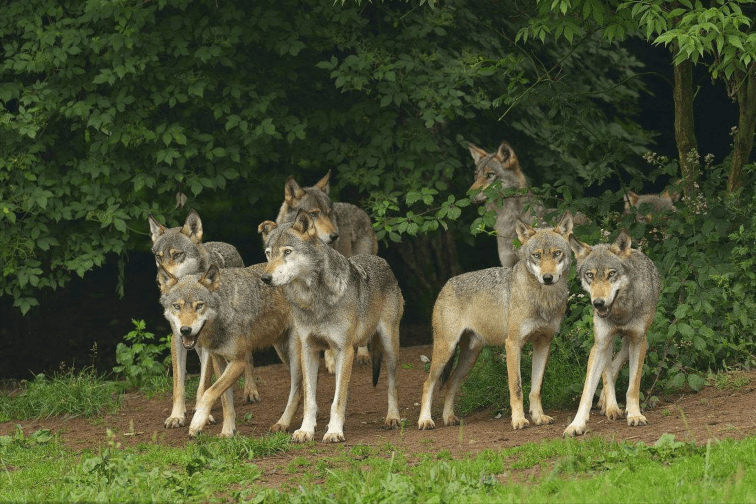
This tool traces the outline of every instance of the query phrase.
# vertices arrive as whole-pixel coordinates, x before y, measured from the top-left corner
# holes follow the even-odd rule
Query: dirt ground
[[[556,419],[553,425],[512,431],[509,415],[496,419],[490,410],[480,411],[463,419],[464,427],[443,427],[440,417],[442,398],[436,392],[433,415],[438,427],[432,431],[417,431],[417,422],[425,372],[420,355],[431,356],[431,347],[426,345],[401,348],[398,375],[400,413],[407,421],[405,430],[385,430],[382,423],[387,409],[385,365],[377,387],[372,387],[370,372],[367,366],[355,366],[349,390],[348,414],[345,425],[346,446],[365,445],[377,447],[390,443],[407,454],[436,452],[446,450],[456,459],[486,449],[498,449],[560,437],[577,409],[553,410],[545,403],[546,413]],[[708,387],[696,394],[679,394],[644,412],[650,424],[642,427],[628,427],[625,421],[609,421],[593,409],[587,436],[601,436],[609,439],[654,442],[664,433],[671,433],[679,440],[693,439],[698,443],[705,443],[708,438],[739,438],[756,433],[756,373],[748,373],[748,385],[735,389]],[[184,428],[167,430],[162,426],[171,409],[170,394],[150,399],[136,393],[126,395],[120,412],[100,418],[59,418],[0,423],[0,435],[12,433],[15,425],[19,423],[27,434],[43,428],[59,433],[64,443],[75,450],[96,449],[105,444],[107,427],[113,429],[124,446],[154,441],[164,445],[183,446],[191,442],[187,434],[190,415]],[[262,436],[275,423],[283,410],[289,387],[288,370],[280,364],[256,368],[261,399],[258,404],[245,404],[240,399],[240,391],[235,392],[238,436]],[[341,453],[342,445],[325,445],[321,443],[334,390],[334,379],[321,368],[318,387],[319,424],[316,432],[317,450],[311,451],[318,457]],[[282,481],[277,469],[296,457],[308,456],[305,450],[254,461],[264,471],[262,483],[277,487]],[[220,431],[220,423],[206,427],[206,432],[216,436]],[[212,412],[216,419],[223,418],[219,403]],[[301,407],[293,424],[296,429],[301,422]]]

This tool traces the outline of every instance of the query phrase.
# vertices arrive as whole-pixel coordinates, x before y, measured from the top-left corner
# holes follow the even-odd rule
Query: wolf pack
[[[188,435],[194,437],[215,420],[210,411],[219,398],[223,415],[221,437],[236,434],[233,387],[244,374],[243,398],[250,403],[261,400],[253,373],[253,353],[272,346],[291,374],[289,394],[281,416],[270,431],[289,431],[302,402],[302,424],[291,434],[294,442],[314,441],[318,417],[316,388],[322,351],[327,370],[335,376],[335,390],[323,443],[343,442],[348,389],[354,363],[370,364],[375,386],[385,359],[388,384],[386,429],[401,427],[396,381],[404,298],[389,263],[378,255],[378,244],[369,215],[355,205],[330,200],[330,171],[312,187],[301,187],[292,176],[284,184],[284,200],[275,221],[265,220],[258,228],[267,262],[246,267],[236,248],[224,242],[203,242],[203,224],[197,212],[190,211],[182,227],[168,228],[149,215],[149,222],[161,304],[172,329],[171,348],[173,383],[172,408],[164,428],[185,427],[187,416],[185,384],[187,353],[194,348],[200,359],[200,379]],[[555,225],[539,225],[545,210],[524,191],[497,204],[479,192],[473,200],[496,211],[497,246],[501,266],[468,272],[449,279],[437,296],[432,313],[433,351],[421,398],[418,428],[425,431],[436,427],[431,415],[435,389],[444,392],[442,419],[445,426],[460,424],[453,407],[458,389],[485,346],[505,347],[512,429],[555,423],[544,411],[540,395],[552,340],[567,310],[569,294],[568,278],[574,253],[577,277],[588,295],[593,309],[594,340],[578,410],[563,436],[585,434],[599,379],[604,380],[598,403],[601,414],[614,421],[626,416],[628,426],[647,425],[639,403],[641,375],[647,347],[647,332],[654,318],[661,285],[659,270],[645,254],[632,247],[632,237],[622,228],[613,242],[591,245],[578,241],[572,233],[576,217],[567,209]],[[503,188],[528,189],[514,149],[505,141],[493,154],[469,143],[476,174],[471,190],[483,190],[497,181]],[[643,203],[643,211],[675,210],[669,192],[658,196],[629,193],[625,201],[627,214]],[[521,371],[522,349],[527,343],[533,343],[528,419],[524,410]],[[617,402],[615,383],[624,361],[629,361],[629,381],[623,413]],[[621,338],[621,349],[614,355],[615,336]]]

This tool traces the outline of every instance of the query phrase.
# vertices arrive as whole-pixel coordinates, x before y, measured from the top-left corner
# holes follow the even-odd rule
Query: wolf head
[[[339,234],[333,220],[332,202],[328,196],[330,188],[330,169],[327,174],[312,187],[301,188],[291,175],[285,183],[284,203],[279,214],[277,221],[280,224],[293,222],[299,211],[303,210],[311,216],[319,239],[328,244],[334,243],[338,239]]]
[[[257,231],[262,234],[267,262],[264,273],[261,277],[262,281],[269,285],[280,286],[288,283],[295,279],[301,279],[311,275],[316,268],[320,254],[319,250],[324,244],[319,239],[315,221],[310,213],[300,208],[293,222],[279,226],[271,221],[266,221],[260,224]]]
[[[535,229],[518,218],[515,230],[522,245],[519,251],[520,259],[531,274],[543,285],[551,285],[557,283],[569,270],[571,262],[570,246],[568,240],[573,228],[573,219],[570,211],[565,211],[558,224],[552,229]]]
[[[468,191],[485,189],[496,181],[500,179],[502,188],[525,188],[527,184],[524,176],[521,171],[517,157],[511,146],[503,141],[496,153],[490,154],[471,143],[467,144],[475,163],[475,181]],[[486,196],[481,191],[473,199],[473,203],[482,203],[486,201]]]
[[[635,219],[639,222],[651,222],[655,216],[662,214],[676,212],[673,202],[673,196],[666,190],[659,195],[650,194],[646,195],[639,195],[630,190],[625,197],[625,205],[624,214],[631,215],[633,207],[637,208],[639,213]]]
[[[182,345],[188,350],[193,349],[206,323],[214,320],[219,310],[220,300],[215,294],[220,285],[220,273],[218,267],[212,264],[206,273],[185,276],[180,279],[168,272],[161,264],[158,268],[158,280],[161,292],[160,301],[164,309],[164,315],[171,325],[175,337],[181,336]]]
[[[577,273],[583,287],[591,295],[591,302],[597,315],[602,318],[606,318],[611,313],[614,303],[620,291],[626,287],[628,281],[627,270],[629,257],[632,252],[631,245],[631,239],[626,230],[622,229],[613,244],[600,244],[593,246],[588,245],[579,241],[573,236],[569,237],[571,247],[577,259]]]
[[[150,214],[149,223],[153,245],[152,250],[158,267],[162,267],[170,274],[179,278],[183,276],[200,272],[204,269],[201,246],[203,233],[202,223],[199,215],[192,209],[186,219],[183,227],[167,228],[161,224]]]

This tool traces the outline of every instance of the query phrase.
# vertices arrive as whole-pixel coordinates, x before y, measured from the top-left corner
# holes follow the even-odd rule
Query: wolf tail
[[[376,387],[380,374],[382,359],[382,350],[378,333],[376,333],[371,339],[368,344],[368,349],[371,355],[372,375],[373,386]]]
[[[451,374],[454,364],[456,357],[456,350],[449,359],[449,360],[446,364],[443,369],[440,377],[442,387],[446,383]]]

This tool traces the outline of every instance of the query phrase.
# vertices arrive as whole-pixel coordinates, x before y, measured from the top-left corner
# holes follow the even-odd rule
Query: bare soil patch
[[[322,365],[318,383],[318,403],[320,415],[314,450],[298,450],[254,461],[264,472],[262,483],[276,487],[286,482],[287,475],[279,470],[297,457],[315,459],[343,453],[344,447],[363,445],[379,448],[391,445],[409,456],[446,451],[455,459],[487,449],[495,450],[560,437],[577,409],[551,409],[545,403],[546,413],[556,419],[553,425],[513,431],[507,414],[496,420],[491,410],[480,411],[464,418],[462,427],[443,427],[440,417],[442,398],[437,392],[434,411],[437,428],[432,431],[417,431],[417,423],[422,387],[426,374],[419,355],[431,356],[431,345],[401,348],[399,359],[398,388],[400,411],[407,424],[404,430],[385,430],[382,425],[387,408],[385,366],[377,387],[372,387],[371,372],[367,366],[355,366],[349,389],[348,413],[345,428],[346,444],[330,445],[320,443],[326,424],[334,389],[334,377],[327,374]],[[756,373],[751,372],[748,384],[737,389],[719,389],[709,385],[698,393],[675,395],[644,411],[650,425],[631,428],[623,421],[610,421],[593,410],[589,423],[590,431],[586,436],[601,436],[608,439],[653,443],[664,433],[674,434],[678,440],[692,440],[704,444],[707,439],[740,438],[756,433]],[[113,429],[123,446],[154,442],[164,445],[180,447],[192,442],[188,437],[188,425],[178,429],[164,429],[163,424],[171,409],[170,393],[150,400],[138,393],[127,394],[119,412],[96,418],[58,418],[0,423],[0,435],[12,433],[16,424],[20,424],[27,434],[43,428],[59,433],[64,443],[74,450],[96,450],[106,443],[106,428]],[[275,423],[283,410],[289,387],[288,371],[281,363],[256,368],[261,402],[256,404],[242,403],[240,391],[235,391],[238,436],[262,436]],[[220,424],[207,426],[206,432],[211,435],[220,434]],[[223,418],[219,403],[212,412],[216,419]],[[293,427],[300,426],[301,407]]]

